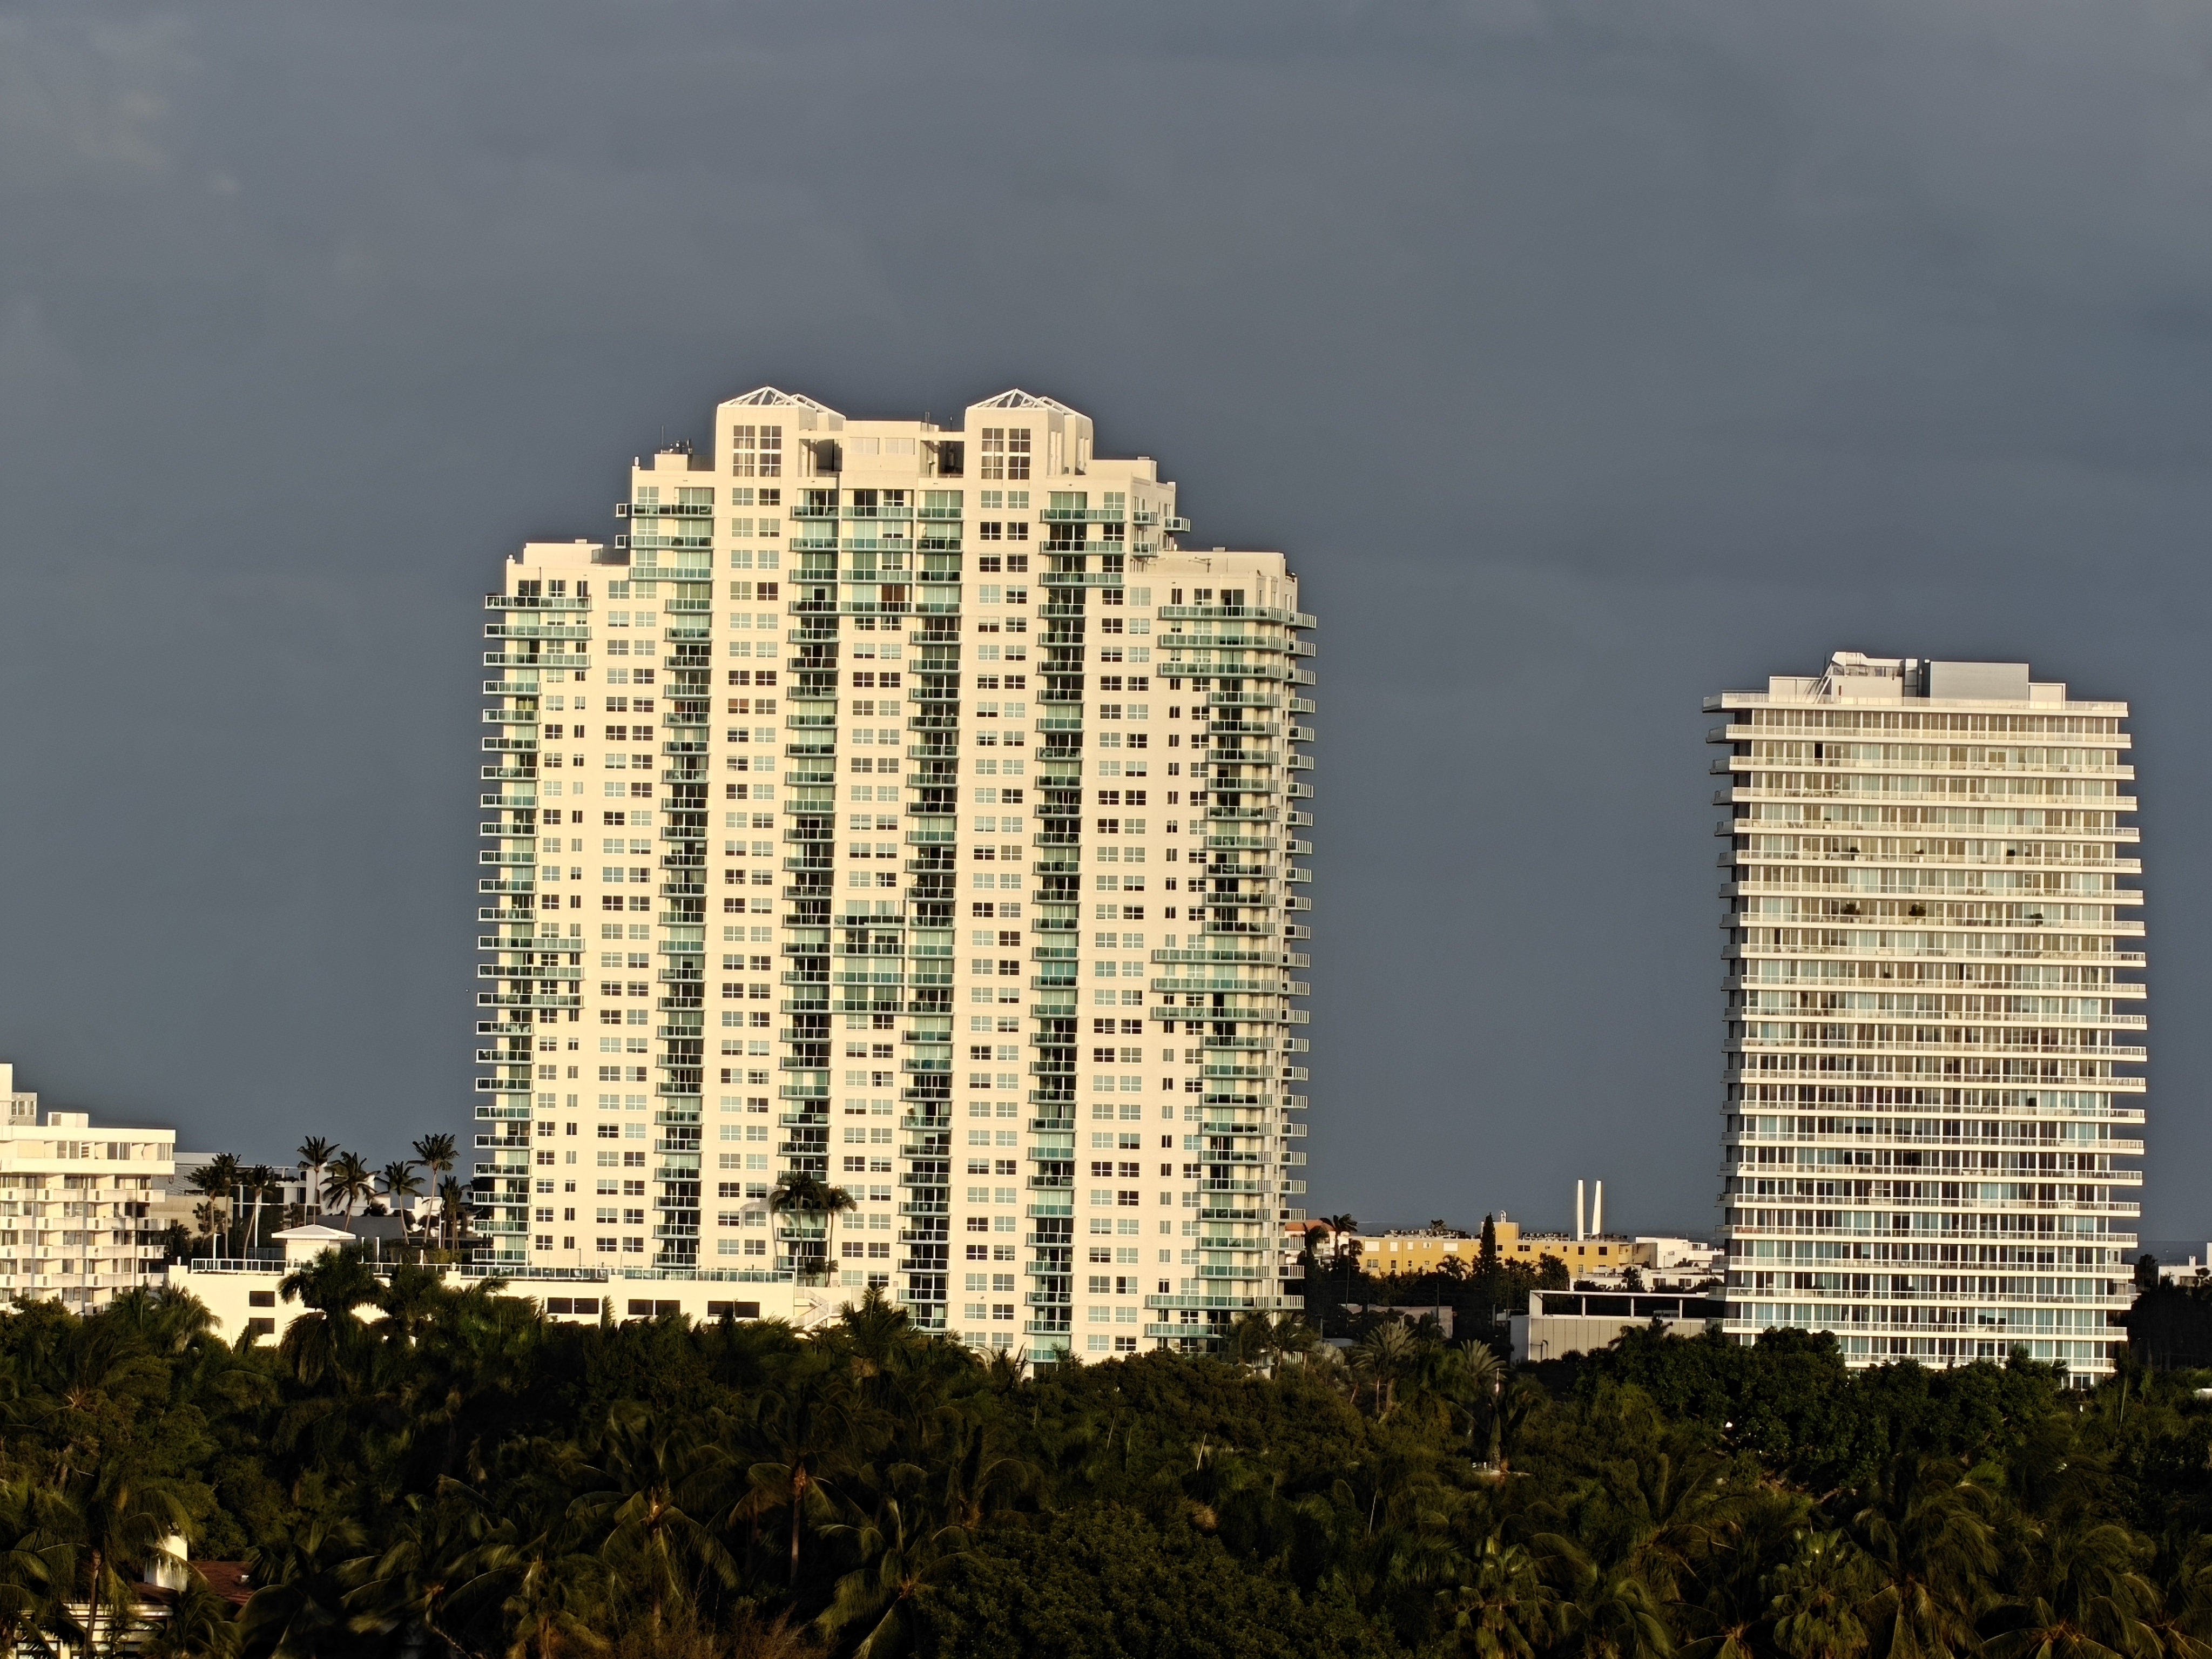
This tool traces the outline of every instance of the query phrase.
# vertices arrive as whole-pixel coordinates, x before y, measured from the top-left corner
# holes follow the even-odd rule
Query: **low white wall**
[[[507,1283],[501,1295],[532,1301],[552,1320],[597,1323],[604,1312],[617,1321],[678,1312],[702,1324],[722,1316],[725,1306],[739,1320],[780,1319],[802,1328],[831,1320],[860,1293],[823,1287],[799,1287],[787,1281],[759,1283],[612,1278],[605,1281],[516,1279]],[[187,1264],[174,1264],[167,1271],[166,1284],[197,1297],[214,1316],[217,1334],[230,1341],[250,1331],[263,1340],[279,1340],[293,1321],[307,1310],[296,1300],[287,1302],[276,1289],[287,1269],[271,1264],[266,1271],[233,1269],[195,1271]]]
[[[1512,1358],[1515,1364],[1527,1364],[1532,1359],[1553,1359],[1604,1348],[1626,1332],[1649,1327],[1650,1320],[1607,1316],[1516,1315],[1510,1319]],[[1703,1334],[1708,1324],[1704,1319],[1663,1319],[1661,1322],[1668,1336],[1694,1337]]]

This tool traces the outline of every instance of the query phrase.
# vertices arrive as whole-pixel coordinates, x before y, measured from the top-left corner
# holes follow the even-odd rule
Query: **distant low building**
[[[2208,1243],[2205,1256],[2189,1255],[2184,1263],[2160,1262],[2156,1269],[2160,1281],[2187,1285],[2199,1283],[2212,1276],[2212,1243]]]
[[[215,1152],[182,1151],[175,1152],[173,1173],[157,1192],[149,1218],[157,1234],[175,1223],[197,1239],[200,1235],[198,1212],[210,1196],[192,1184],[193,1175],[221,1156]],[[309,1223],[320,1218],[319,1189],[313,1168],[301,1164],[271,1166],[278,1180],[263,1203],[262,1234],[266,1237],[293,1216]],[[243,1192],[221,1201],[220,1207],[241,1218],[252,1208],[250,1198]]]
[[[1719,1246],[1681,1237],[1638,1237],[1637,1243],[1651,1247],[1655,1260],[1644,1273],[1648,1288],[1654,1291],[1691,1290],[1720,1283],[1725,1270],[1725,1258]]]
[[[651,1269],[534,1268],[525,1266],[499,1272],[483,1267],[450,1267],[439,1270],[448,1283],[463,1289],[491,1279],[501,1281],[501,1295],[532,1302],[549,1319],[598,1322],[604,1316],[617,1322],[681,1313],[701,1323],[726,1316],[739,1321],[781,1320],[803,1329],[835,1317],[855,1295],[794,1285],[788,1278],[746,1283],[659,1277]],[[377,1218],[356,1217],[349,1227],[317,1223],[280,1231],[273,1236],[278,1250],[260,1260],[204,1257],[168,1267],[166,1283],[199,1299],[213,1316],[216,1334],[231,1341],[243,1335],[275,1342],[307,1309],[298,1300],[286,1301],[280,1290],[283,1278],[330,1250],[362,1245],[364,1230],[374,1235]],[[380,1275],[389,1270],[373,1261],[371,1268]]]
[[[1726,1306],[1718,1297],[1668,1293],[1536,1291],[1530,1293],[1528,1313],[1511,1316],[1510,1325],[1513,1363],[1559,1358],[1605,1347],[1626,1332],[1656,1323],[1669,1335],[1695,1336],[1719,1328]]]
[[[1437,1223],[1425,1229],[1345,1235],[1329,1232],[1320,1259],[1334,1261],[1337,1251],[1356,1241],[1363,1270],[1373,1275],[1393,1276],[1447,1271],[1455,1261],[1470,1273],[1478,1267],[1481,1244],[1480,1235]],[[1520,1224],[1500,1216],[1494,1224],[1498,1260],[1537,1267],[1547,1256],[1559,1259],[1573,1276],[1619,1273],[1632,1266],[1647,1269],[1658,1266],[1661,1245],[1689,1242],[1597,1236],[1577,1237],[1564,1233],[1522,1233]]]

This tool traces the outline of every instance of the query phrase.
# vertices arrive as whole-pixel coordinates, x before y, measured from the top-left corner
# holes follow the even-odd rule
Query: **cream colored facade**
[[[2063,684],[2031,684],[2027,665],[1883,659],[1838,653],[1825,673],[1708,699],[1722,791],[1728,1001],[1724,1209],[1729,1333],[1747,1342],[1771,1325],[1833,1330],[1855,1365],[1910,1358],[1938,1365],[2003,1357],[2017,1346],[2089,1378],[2111,1373],[2121,1338],[2106,1317],[2127,1308],[2140,1171],[2119,1162],[2142,1153],[2142,999],[2139,873],[2124,703],[2069,701]]]
[[[1050,1358],[1203,1344],[1240,1311],[1284,1305],[1279,1229],[1303,1194],[1305,897],[1310,673],[1296,581],[1280,553],[1182,550],[1175,490],[1150,461],[1098,456],[1087,416],[1019,391],[968,408],[959,424],[850,420],[812,400],[764,387],[719,406],[708,453],[666,452],[637,462],[616,544],[532,544],[509,563],[488,626],[483,964],[477,1194],[495,1206],[501,1264],[608,1281],[885,1288],[928,1328]],[[857,1200],[832,1226],[768,1210],[769,1188],[785,1170],[809,1171]]]
[[[104,1305],[120,1291],[144,1285],[160,1272],[161,1244],[149,1221],[149,1206],[173,1170],[174,1130],[92,1126],[86,1112],[39,1111],[37,1094],[15,1090],[12,1064],[0,1063],[0,1095],[9,1101],[8,1122],[0,1127],[0,1295],[16,1300],[58,1299],[77,1311]]]
[[[1559,1233],[1523,1234],[1519,1223],[1501,1219],[1494,1224],[1499,1261],[1537,1267],[1546,1256],[1559,1258],[1573,1273],[1617,1273],[1632,1265],[1645,1269],[1658,1265],[1658,1242],[1611,1236],[1577,1237]],[[1360,1265],[1367,1273],[1389,1276],[1423,1273],[1443,1269],[1447,1262],[1457,1261],[1471,1272],[1479,1263],[1481,1244],[1480,1235],[1424,1231],[1354,1236],[1361,1249]]]
[[[620,1322],[679,1313],[701,1324],[727,1316],[742,1321],[779,1320],[804,1329],[835,1317],[842,1302],[827,1291],[798,1289],[788,1279],[751,1289],[697,1277],[653,1282],[531,1278],[526,1274],[502,1285],[499,1295],[530,1302],[553,1322],[597,1323],[604,1317]],[[283,1260],[197,1259],[167,1267],[166,1284],[191,1294],[208,1308],[218,1334],[234,1342],[241,1335],[276,1343],[307,1308],[295,1298],[287,1301],[281,1290],[283,1279],[328,1249],[346,1248],[354,1242],[349,1232],[313,1223],[276,1233]],[[443,1269],[447,1283],[463,1289],[497,1274],[492,1268]],[[363,1307],[362,1316],[381,1317],[373,1307]]]

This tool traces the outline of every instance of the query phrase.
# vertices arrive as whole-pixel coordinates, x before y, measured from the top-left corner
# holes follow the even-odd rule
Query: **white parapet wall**
[[[678,1313],[701,1324],[726,1316],[744,1322],[775,1319],[803,1329],[835,1319],[858,1292],[797,1284],[789,1277],[678,1277],[653,1273],[562,1276],[525,1270],[510,1278],[474,1267],[447,1269],[447,1282],[462,1290],[489,1281],[499,1284],[499,1294],[533,1303],[549,1319],[564,1322],[633,1320]],[[208,1308],[222,1338],[280,1340],[292,1322],[309,1310],[296,1298],[287,1300],[281,1287],[285,1276],[337,1242],[299,1237],[331,1230],[303,1227],[283,1237],[290,1261],[204,1259],[168,1267],[166,1285],[191,1294]]]
[[[1509,1322],[1513,1363],[1522,1365],[1534,1360],[1554,1359],[1603,1348],[1628,1331],[1651,1327],[1656,1322],[1668,1335],[1693,1337],[1718,1328],[1724,1307],[1719,1300],[1688,1294],[1532,1291],[1528,1313],[1513,1316]]]

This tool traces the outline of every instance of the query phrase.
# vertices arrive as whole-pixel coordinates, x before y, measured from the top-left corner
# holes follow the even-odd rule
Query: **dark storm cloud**
[[[2134,4],[796,5],[477,3],[0,7],[0,758],[7,896],[0,1047],[49,1096],[179,1122],[189,1142],[273,1157],[316,1130],[381,1154],[468,1111],[478,595],[523,537],[605,534],[628,455],[697,432],[714,398],[773,380],[860,415],[940,412],[1017,382],[1092,412],[1106,449],[1159,455],[1206,544],[1283,545],[1323,620],[1311,1206],[1407,1220],[1503,1206],[1557,1222],[1577,1174],[1607,1178],[1614,1219],[1638,1229],[1711,1225],[1717,1160],[1719,946],[1700,695],[1816,666],[1829,649],[2010,658],[2140,709],[2157,1059],[2148,1235],[2203,1233],[2205,990],[2203,568],[2212,351],[2212,22],[2197,8]]]

